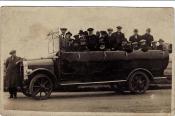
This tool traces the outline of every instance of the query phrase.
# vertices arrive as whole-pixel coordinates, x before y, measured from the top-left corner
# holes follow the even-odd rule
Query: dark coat
[[[146,35],[145,33],[142,37],[142,39],[146,40],[146,45],[150,47],[151,47],[152,40],[153,42],[154,40],[154,39],[152,35],[146,33]]]
[[[132,35],[129,39],[129,41],[133,42],[131,43],[135,42],[139,42],[141,40],[141,36],[139,35],[134,36],[136,35]]]
[[[98,41],[96,36],[94,35],[91,35],[87,36],[87,42],[88,46],[87,44],[89,50],[93,51],[96,50],[97,50]]]
[[[20,79],[19,74],[19,66],[18,68],[19,64],[19,61],[22,60],[21,58],[16,56],[16,58],[15,56],[12,60],[12,57],[7,58],[5,65],[6,71],[6,77],[8,81],[8,87],[10,88],[14,88],[15,86],[15,88],[20,84],[20,80],[19,77]]]
[[[119,50],[121,47],[122,41],[126,40],[125,39],[125,37],[124,33],[120,32],[114,32],[111,36],[111,41],[110,39],[111,45],[115,50]]]

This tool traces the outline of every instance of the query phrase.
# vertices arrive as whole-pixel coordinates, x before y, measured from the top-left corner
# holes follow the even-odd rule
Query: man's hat
[[[11,55],[17,52],[15,51],[17,50],[12,50],[8,53]]]
[[[77,34],[84,34],[83,30],[79,30],[79,33]]]
[[[71,32],[67,32],[66,35],[71,35],[72,37],[72,33]]]
[[[60,29],[60,30],[67,31],[67,28],[63,28],[65,27],[61,28]]]
[[[100,33],[104,35],[108,33],[105,31],[100,31]]]
[[[95,29],[91,28],[88,28],[87,31],[93,31]]]
[[[159,39],[158,43],[159,42],[164,42],[164,40],[163,39]]]
[[[89,34],[87,33],[89,32],[85,31],[82,33],[86,36]]]
[[[138,32],[138,29],[134,29],[134,32]]]
[[[147,28],[146,31],[151,31],[151,29],[149,28]]]
[[[113,29],[112,28],[108,28],[107,31],[113,31]]]
[[[122,27],[120,26],[115,27],[118,29],[122,29]]]

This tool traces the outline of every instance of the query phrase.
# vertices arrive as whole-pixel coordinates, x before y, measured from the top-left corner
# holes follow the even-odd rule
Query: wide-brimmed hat
[[[122,27],[120,26],[115,27],[118,29],[122,29]]]
[[[95,29],[91,28],[88,28],[87,31],[93,31]]]
[[[8,53],[11,55],[17,52],[15,51],[17,50],[12,50]]]

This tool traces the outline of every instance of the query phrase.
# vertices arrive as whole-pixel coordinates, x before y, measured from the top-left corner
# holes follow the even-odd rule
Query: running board
[[[96,82],[92,82],[78,83],[63,83],[59,85],[63,85],[61,86],[69,85],[86,85],[97,84],[101,84],[114,83],[126,82],[126,80],[116,80],[112,81],[104,81]]]
[[[154,77],[154,80],[163,79],[167,79],[167,77]]]

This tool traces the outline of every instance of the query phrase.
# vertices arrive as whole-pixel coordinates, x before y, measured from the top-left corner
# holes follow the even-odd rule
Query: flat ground
[[[31,98],[25,96],[21,93],[18,94],[18,98],[16,99],[8,99],[8,93],[6,92],[3,97],[4,97],[4,105],[5,109],[12,110],[24,110],[41,111],[45,111],[66,112],[123,112],[128,113],[126,112],[141,113],[160,113],[164,112],[165,113],[169,113],[171,108],[171,89],[162,89],[160,90],[148,90],[147,93],[140,95],[131,95],[127,93],[125,94],[117,94],[112,91],[98,92],[54,92],[48,100],[34,100]]]

